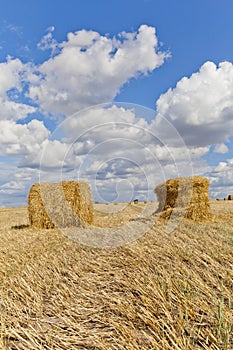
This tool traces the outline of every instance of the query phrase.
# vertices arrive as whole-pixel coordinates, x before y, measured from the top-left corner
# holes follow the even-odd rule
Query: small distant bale
[[[144,200],[144,204],[147,204],[147,200]]]
[[[228,200],[226,199],[228,198],[224,198],[224,201]]]
[[[92,197],[89,185],[85,182],[67,181],[63,181],[59,183],[50,183],[46,182],[40,183],[35,183],[30,189],[28,197],[28,209],[30,225],[34,228],[39,229],[51,229],[58,227],[85,226],[85,223],[90,224],[93,222],[93,204]]]
[[[159,203],[159,207],[157,211],[161,213],[160,216],[165,219],[169,219],[173,211],[175,215],[180,216],[196,221],[209,220],[211,217],[210,204],[210,200],[208,192],[209,185],[210,183],[208,179],[200,176],[194,176],[192,177],[182,177],[174,179],[170,179],[165,182],[160,184],[155,188],[154,192],[156,193]]]
[[[220,198],[216,198],[216,201],[221,201],[221,199]]]
[[[138,202],[138,199],[135,199],[134,202],[134,204],[138,204],[139,200]]]
[[[233,200],[233,195],[231,194],[232,195],[228,195],[228,200]]]

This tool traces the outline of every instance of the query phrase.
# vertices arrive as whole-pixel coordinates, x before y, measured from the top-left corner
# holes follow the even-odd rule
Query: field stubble
[[[196,223],[186,220],[172,234],[167,234],[162,223],[156,224],[141,238],[122,247],[111,249],[96,249],[76,244],[56,230],[45,230],[37,231],[28,227],[27,208],[7,209],[0,209],[0,348],[6,350],[24,349],[28,350],[57,349],[136,350],[140,349],[189,350],[198,349],[229,350],[233,349],[233,259],[232,255],[233,243],[233,201],[227,202],[212,202],[211,206],[214,217],[212,221],[203,223]],[[143,204],[128,206],[118,213],[111,212],[111,204],[105,212],[96,205],[95,226],[120,225],[136,217],[142,209]]]

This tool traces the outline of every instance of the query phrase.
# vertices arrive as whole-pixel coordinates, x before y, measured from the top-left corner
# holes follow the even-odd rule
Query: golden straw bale
[[[91,193],[89,185],[85,182],[67,181],[63,181],[59,183],[35,183],[30,189],[28,197],[28,203],[29,221],[31,226],[38,229],[59,227],[82,226],[86,223],[91,224],[93,221],[93,205]]]
[[[228,195],[228,200],[233,200],[233,195]]]
[[[211,218],[210,205],[210,201],[208,191],[209,185],[210,183],[208,179],[200,176],[195,176],[191,177],[182,177],[174,179],[170,179],[165,182],[160,184],[155,188],[154,192],[156,193],[159,203],[159,207],[157,212],[161,212],[160,216],[163,218],[170,218],[172,213],[178,216],[182,216],[182,215],[186,218],[196,221],[204,220],[208,220]]]

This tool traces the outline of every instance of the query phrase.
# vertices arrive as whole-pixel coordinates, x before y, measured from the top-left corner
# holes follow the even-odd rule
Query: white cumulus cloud
[[[185,77],[180,80],[174,89],[169,89],[165,94],[161,95],[156,104],[158,115],[156,123],[159,126],[159,115],[163,116],[173,124],[188,145],[199,146],[205,146],[224,143],[233,133],[233,65],[229,62],[222,62],[217,66],[212,62],[205,62],[197,73],[192,74],[190,78]]]
[[[57,45],[61,51],[53,57],[41,64],[37,69],[41,76],[37,83],[32,82],[29,91],[29,96],[40,105],[41,109],[49,113],[70,115],[75,112],[85,107],[104,102],[111,102],[119,92],[122,86],[132,78],[136,78],[139,74],[147,74],[162,65],[168,53],[159,51],[157,38],[155,28],[145,25],[141,25],[137,32],[129,33],[122,32],[116,37],[112,38],[105,36],[93,31],[81,30],[74,33],[68,33],[67,40]],[[45,47],[52,40],[50,31],[44,41]]]
[[[232,176],[233,170],[233,158],[231,158],[226,161],[218,162],[220,163],[209,172],[209,176],[211,183],[211,191],[215,197],[217,197],[224,198],[233,193],[233,180]]]
[[[31,68],[31,66],[23,63],[18,59],[13,59],[8,56],[6,62],[0,62],[0,102],[1,106],[0,115],[0,120],[19,120],[25,118],[29,114],[35,112],[36,108],[28,104],[17,101],[19,93],[23,92],[23,83],[25,79]]]
[[[41,143],[48,138],[50,131],[44,126],[43,122],[39,121],[35,119],[27,124],[17,124],[16,122],[7,120],[0,121],[0,149],[2,154],[7,155],[26,155],[32,153],[38,152],[41,148]]]

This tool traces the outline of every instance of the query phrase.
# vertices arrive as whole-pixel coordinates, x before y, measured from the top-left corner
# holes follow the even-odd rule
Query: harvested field
[[[0,233],[0,310],[1,314],[0,341],[0,348],[4,350],[13,350],[20,349],[29,350],[56,349],[137,350],[141,349],[188,350],[198,349],[227,350],[233,349],[232,331],[233,327],[233,258],[232,254],[233,244],[233,201],[211,201],[212,221],[201,223],[184,220],[176,230],[168,235],[162,225],[158,224],[137,241],[115,249],[96,249],[76,244],[56,230],[36,230],[22,225],[28,225],[27,209],[0,209]],[[118,225],[138,217],[144,204],[126,206],[118,213],[112,211],[113,204],[109,204],[109,213],[101,211],[101,205],[96,205],[94,214],[96,226]],[[23,228],[10,228],[17,224]],[[155,209],[156,203],[150,203]]]
[[[26,207],[14,208],[0,208],[0,229],[7,228],[14,226],[29,225],[28,211],[28,207],[24,206]]]

